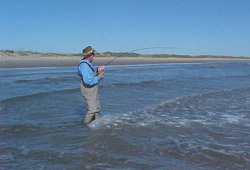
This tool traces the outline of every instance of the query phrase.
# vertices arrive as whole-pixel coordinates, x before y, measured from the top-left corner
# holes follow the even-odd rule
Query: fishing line
[[[182,48],[168,47],[147,47],[145,48],[141,48],[132,50],[119,55],[116,57],[115,57],[106,63],[105,66],[109,65],[109,64],[118,58],[124,55],[128,55],[126,54],[131,53],[133,52],[145,50],[154,49],[164,49],[162,48],[167,49],[185,49],[187,48]]]

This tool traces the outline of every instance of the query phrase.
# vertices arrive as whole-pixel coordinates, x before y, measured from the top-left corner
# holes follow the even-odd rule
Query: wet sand
[[[76,66],[78,63],[80,59],[79,57],[57,57],[59,58],[53,57],[41,57],[37,58],[25,57],[11,57],[7,58],[0,58],[0,68],[18,68],[39,67],[67,67]],[[159,58],[141,58],[121,57],[123,58],[118,58],[111,63],[109,64],[112,65],[124,65],[145,64],[150,64],[171,63],[193,63],[214,62],[250,62],[250,59],[239,59],[211,58]],[[93,64],[98,66],[100,65],[104,65],[114,58],[102,57],[104,58],[98,57],[96,57],[93,62]]]

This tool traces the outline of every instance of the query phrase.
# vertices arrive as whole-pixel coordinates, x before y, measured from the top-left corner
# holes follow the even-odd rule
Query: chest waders
[[[87,107],[87,112],[85,116],[84,123],[86,124],[90,123],[94,120],[98,119],[100,115],[101,105],[99,98],[99,86],[98,84],[92,85],[87,85],[83,80],[82,75],[79,75],[80,81],[80,86],[81,92],[85,100]],[[97,76],[97,74],[91,66],[86,62],[81,62],[78,66],[78,67],[82,64],[87,64],[90,68],[92,70],[92,74],[93,76]]]

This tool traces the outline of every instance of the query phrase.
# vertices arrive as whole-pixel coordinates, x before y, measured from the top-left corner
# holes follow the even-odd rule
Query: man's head
[[[91,63],[93,59],[95,54],[95,50],[90,46],[89,46],[84,49],[83,50],[83,54],[84,58],[90,61]]]

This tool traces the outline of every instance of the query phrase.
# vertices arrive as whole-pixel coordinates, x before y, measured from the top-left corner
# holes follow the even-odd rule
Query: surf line
[[[127,52],[125,52],[121,54],[116,57],[115,57],[106,63],[105,66],[109,65],[111,63],[118,58],[128,54],[128,53],[132,53],[133,52],[145,50],[154,49],[185,49],[189,50],[186,48],[182,48],[168,47],[144,47],[146,48],[141,48],[132,50]]]

